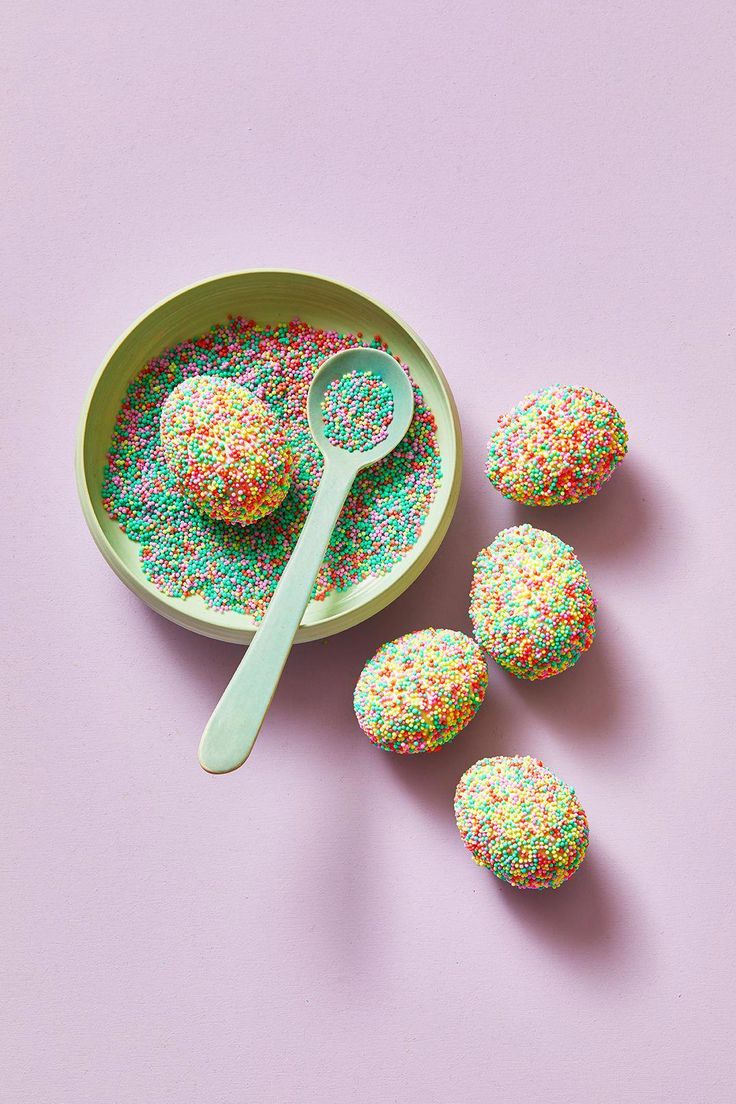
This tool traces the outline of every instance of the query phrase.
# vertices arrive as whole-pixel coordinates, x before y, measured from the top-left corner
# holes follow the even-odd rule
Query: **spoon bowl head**
[[[404,437],[410,425],[414,409],[414,396],[410,380],[396,359],[384,351],[371,348],[358,347],[340,351],[325,360],[316,371],[311,383],[307,400],[309,426],[313,436],[327,463],[350,467],[356,472],[381,460],[394,450]],[[323,412],[323,404],[327,390],[333,382],[349,373],[354,373],[377,376],[390,389],[393,402],[392,417],[385,437],[369,449],[352,451],[332,443],[326,434]]]

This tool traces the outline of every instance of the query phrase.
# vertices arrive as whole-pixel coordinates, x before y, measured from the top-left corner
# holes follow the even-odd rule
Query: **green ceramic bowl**
[[[386,576],[369,579],[308,606],[296,640],[305,641],[326,637],[358,624],[387,606],[416,579],[438,549],[448,527],[457,502],[461,475],[462,448],[458,415],[448,384],[430,351],[410,328],[383,306],[354,289],[323,277],[294,271],[265,269],[236,272],[195,284],[164,300],[135,322],[108,353],[92,385],[82,414],[77,443],[76,470],[78,490],[84,515],[94,539],[105,559],[125,584],[157,612],[184,627],[213,638],[246,644],[252,639],[257,624],[244,614],[218,612],[208,608],[200,597],[170,598],[151,585],[141,570],[138,547],[105,512],[101,498],[103,471],[115,420],[130,381],[149,359],[170,345],[200,333],[232,312],[263,322],[287,321],[296,316],[317,327],[381,335],[408,366],[437,420],[443,479],[419,540]]]

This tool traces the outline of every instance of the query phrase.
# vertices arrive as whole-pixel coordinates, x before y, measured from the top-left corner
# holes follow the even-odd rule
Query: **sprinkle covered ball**
[[[545,506],[574,503],[597,493],[626,455],[629,440],[625,424],[616,408],[604,396],[586,387],[554,385],[526,396],[518,405],[498,419],[499,428],[489,441],[486,473],[491,483],[506,497],[528,505]]]
[[[486,649],[499,665],[517,677],[532,680],[543,679],[560,673],[573,665],[590,646],[594,638],[596,604],[585,570],[571,547],[552,534],[525,524],[503,530],[476,558],[470,594],[470,614],[476,640]]]
[[[528,756],[497,756],[479,760],[464,773],[457,787],[454,805],[456,821],[463,841],[477,864],[490,870],[498,878],[520,889],[557,889],[578,869],[586,853],[589,839],[588,819],[575,791],[544,766],[541,761]]]
[[[367,451],[386,439],[393,416],[393,397],[391,389],[375,372],[350,371],[333,380],[326,389],[321,406],[326,437],[331,444],[351,452]]]
[[[453,739],[470,721],[484,700],[487,683],[487,668],[482,652],[475,642],[459,631],[430,628],[403,636],[382,646],[363,669],[354,692],[354,707],[359,724],[371,741],[385,750],[405,754],[432,752]]]
[[[271,513],[283,500],[291,483],[292,455],[272,410],[245,387],[230,380],[211,376],[188,378],[174,388],[165,401],[161,415],[161,443],[165,459],[181,490],[196,506],[211,518],[230,523],[248,525]]]

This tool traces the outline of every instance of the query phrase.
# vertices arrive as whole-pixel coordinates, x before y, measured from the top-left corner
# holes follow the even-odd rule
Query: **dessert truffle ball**
[[[258,521],[278,507],[287,493],[291,481],[292,455],[273,412],[246,388],[227,378],[201,376],[186,379],[169,394],[162,409],[160,428],[162,449],[168,466],[182,492],[204,513],[217,520],[245,525]]]
[[[477,864],[488,869],[501,880],[521,889],[556,889],[578,869],[586,853],[589,836],[587,817],[573,789],[544,767],[542,762],[527,756],[498,756],[479,760],[463,774],[456,791],[454,804],[456,821],[464,842]]]
[[[354,707],[359,724],[371,741],[386,750],[407,754],[435,751],[451,740],[469,723],[484,699],[487,683],[487,667],[481,651],[475,642],[459,631],[430,628],[403,636],[382,646],[364,668],[354,691]]]
[[[526,396],[516,407],[498,419],[499,427],[489,441],[486,473],[491,483],[506,497],[528,505],[546,506],[575,503],[598,492],[627,453],[628,438],[625,423],[614,406],[602,395],[586,387],[554,385]]]
[[[550,533],[525,524],[503,530],[476,558],[470,596],[470,614],[476,640],[486,649],[499,665],[517,677],[534,680],[558,674],[574,664],[590,646],[595,634],[595,602],[585,570],[569,545]]]

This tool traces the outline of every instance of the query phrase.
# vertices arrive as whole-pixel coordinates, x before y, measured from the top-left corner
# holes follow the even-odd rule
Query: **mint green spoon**
[[[356,348],[341,351],[326,360],[314,375],[307,398],[309,428],[324,458],[324,472],[302,531],[262,621],[241,662],[207,724],[199,748],[199,761],[206,771],[217,774],[233,771],[244,763],[252,749],[268,709],[306,607],[336,523],[357,473],[387,456],[403,440],[412,419],[414,402],[410,380],[394,358],[381,350]],[[354,371],[377,374],[393,393],[393,416],[386,439],[368,450],[352,452],[329,443],[325,435],[322,413],[322,401],[327,387],[337,378]]]

